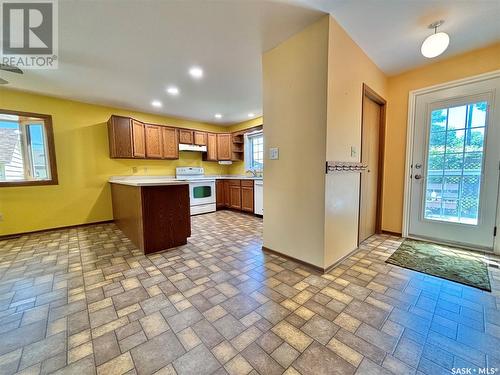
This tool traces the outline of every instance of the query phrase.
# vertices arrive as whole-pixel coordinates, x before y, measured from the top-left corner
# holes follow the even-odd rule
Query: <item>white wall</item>
[[[326,16],[263,55],[263,107],[265,122],[264,132],[265,146],[264,243],[266,247],[320,267],[324,265],[324,255],[325,163],[327,86],[328,20]],[[269,160],[267,151],[271,147],[279,147],[279,160]]]

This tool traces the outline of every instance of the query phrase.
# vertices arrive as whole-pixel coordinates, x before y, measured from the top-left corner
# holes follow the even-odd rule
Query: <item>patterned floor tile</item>
[[[296,262],[262,252],[262,219],[229,210],[192,217],[192,234],[187,245],[168,251],[145,256],[112,224],[85,226],[28,235],[0,242],[0,373],[113,374],[261,374],[428,374],[449,373],[452,367],[498,366],[500,338],[500,271],[498,258],[490,256],[491,293],[386,264],[385,260],[398,248],[401,238],[377,234],[361,244],[358,250],[324,276]]]

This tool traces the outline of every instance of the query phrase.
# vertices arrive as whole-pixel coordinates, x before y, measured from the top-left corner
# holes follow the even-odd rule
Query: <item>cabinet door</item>
[[[112,115],[108,122],[109,153],[111,158],[132,158],[133,156],[132,134],[131,123],[131,119],[126,117],[116,116]]]
[[[184,144],[193,144],[193,131],[185,129],[181,129],[179,132],[179,143]]]
[[[252,180],[248,181],[242,180],[241,183],[241,207],[242,211],[250,212],[254,213],[254,189],[253,182]]]
[[[178,143],[179,145],[178,133],[177,129],[173,128],[166,127],[162,127],[163,143],[162,157],[166,159],[179,159],[179,148]]]
[[[210,161],[217,161],[217,135],[213,133],[207,133],[207,152],[205,158],[205,160]]]
[[[224,180],[217,180],[216,183],[216,205],[217,209],[222,208],[225,206],[225,195],[224,184]]]
[[[206,132],[194,131],[194,144],[197,145],[203,146],[207,145],[207,134]]]
[[[224,202],[225,207],[230,207],[230,187],[229,182],[230,181],[226,180],[224,182]]]
[[[133,156],[136,158],[145,158],[146,154],[145,137],[145,125],[142,123],[132,119],[132,129],[133,151]]]
[[[218,160],[231,160],[231,134],[217,134],[217,150]]]
[[[241,205],[241,187],[236,185],[230,185],[229,187],[230,201],[230,208],[234,209],[241,210],[242,206]]]
[[[145,127],[146,158],[158,158],[158,159],[162,157],[162,126],[146,124]]]

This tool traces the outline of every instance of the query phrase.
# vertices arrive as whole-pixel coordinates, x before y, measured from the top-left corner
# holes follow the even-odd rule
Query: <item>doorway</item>
[[[382,192],[383,170],[385,126],[386,101],[368,86],[364,83],[363,87],[362,112],[361,162],[365,167],[361,173],[360,182],[359,217],[358,244],[375,234],[381,232],[381,210],[382,204],[381,200]]]
[[[410,159],[406,200],[407,236],[409,237],[493,252],[494,246],[498,201],[500,146],[500,73],[496,76],[474,79],[413,93],[413,113],[410,113],[411,139]]]

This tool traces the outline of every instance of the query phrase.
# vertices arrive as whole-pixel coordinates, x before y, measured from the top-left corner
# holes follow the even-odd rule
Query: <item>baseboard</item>
[[[72,228],[88,226],[95,225],[112,223],[115,220],[105,220],[103,221],[99,221],[95,222],[78,224],[74,225],[65,226],[49,228],[40,230],[23,232],[5,235],[0,235],[0,240],[5,240],[18,238],[25,235],[29,235],[36,234],[53,231],[58,230],[72,229]]]
[[[382,229],[381,234],[392,235],[390,236],[402,237],[402,233],[400,232],[395,232],[383,230]]]
[[[340,258],[333,263],[327,267],[326,267],[324,272],[327,273],[337,266],[343,261],[360,250],[360,248],[358,247],[356,248]]]
[[[307,262],[301,260],[288,255],[282,253],[271,249],[264,246],[262,246],[262,250],[271,254],[290,260],[296,262],[309,268],[311,268],[315,271],[321,273],[325,273],[325,269]]]

